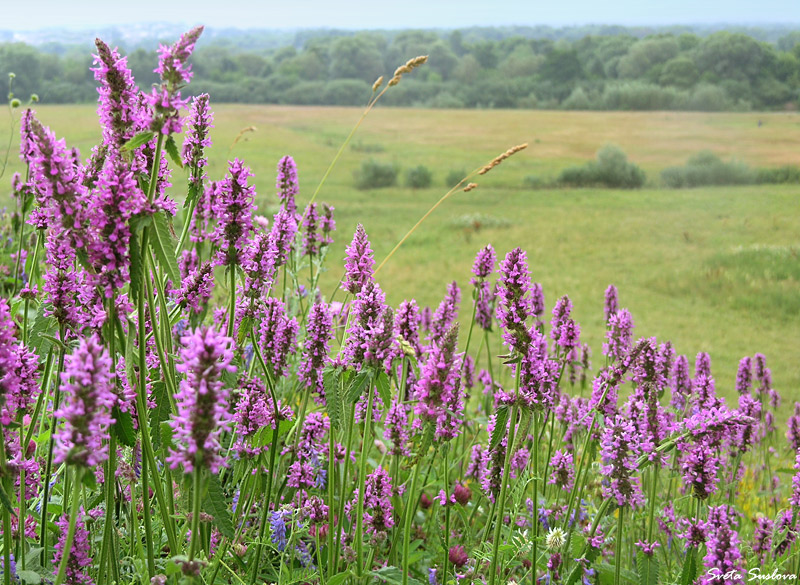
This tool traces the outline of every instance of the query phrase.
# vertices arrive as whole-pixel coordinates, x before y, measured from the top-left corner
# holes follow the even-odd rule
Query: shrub
[[[445,181],[445,185],[447,188],[451,188],[456,185],[467,175],[467,171],[460,169],[452,169],[447,175]]]
[[[728,94],[724,88],[709,84],[699,84],[691,93],[686,104],[686,109],[692,111],[719,111],[732,109],[733,105]]]
[[[430,187],[432,183],[432,173],[425,165],[420,165],[408,170],[406,174],[406,186],[407,186],[413,189],[421,189]]]
[[[397,181],[398,170],[393,164],[381,163],[373,159],[370,159],[363,162],[360,168],[354,174],[356,188],[361,189],[372,189],[390,187],[396,185]]]
[[[795,184],[800,183],[800,167],[793,165],[787,165],[777,168],[764,168],[758,169],[756,176],[756,182],[759,184]]]
[[[610,110],[662,110],[679,109],[685,101],[686,97],[685,93],[673,88],[666,88],[653,84],[638,82],[629,82],[620,84],[607,85],[603,93],[602,100],[603,107]]]
[[[689,188],[703,186],[738,185],[753,184],[756,180],[756,173],[749,167],[741,162],[733,161],[726,163],[711,151],[702,151],[689,158],[686,165],[681,167],[671,167],[664,170],[661,175],[662,181],[665,186],[672,188]]]
[[[569,96],[564,101],[562,104],[562,108],[568,110],[589,110],[593,109],[591,100],[582,87],[576,87]]]
[[[579,167],[570,167],[561,172],[557,181],[559,184],[579,187],[600,186],[629,189],[639,188],[643,186],[646,178],[644,171],[634,163],[629,162],[625,153],[618,147],[614,145],[606,145],[598,151],[596,160]]]

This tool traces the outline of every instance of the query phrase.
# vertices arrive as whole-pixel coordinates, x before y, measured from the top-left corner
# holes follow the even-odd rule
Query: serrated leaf
[[[170,135],[165,142],[164,147],[167,153],[172,160],[179,168],[183,168],[183,162],[175,141],[172,135]]]
[[[695,580],[697,576],[696,549],[691,547],[687,553],[684,562],[679,581],[680,585],[691,585]]]
[[[658,558],[653,555],[647,555],[640,551],[637,556],[637,568],[639,580],[639,585],[658,585],[658,577],[659,567]]]
[[[499,446],[507,431],[507,425],[509,417],[509,410],[508,406],[504,405],[497,408],[495,419],[495,424],[491,435],[489,449],[494,450]]]
[[[158,211],[153,216],[153,220],[154,228],[151,232],[150,243],[161,267],[166,273],[167,277],[171,280],[174,286],[178,286],[181,282],[181,278],[175,253],[175,243],[169,228],[168,221],[163,211]]]
[[[323,381],[325,393],[326,407],[330,422],[332,428],[338,430],[341,424],[341,399],[339,391],[339,385],[341,370],[338,368],[328,368],[323,373]]]
[[[215,525],[222,535],[231,540],[235,539],[235,532],[232,520],[229,511],[229,507],[217,475],[211,475],[208,482],[208,488],[206,497],[203,503],[203,509],[214,517],[212,524]]]
[[[32,325],[29,336],[29,343],[32,349],[39,357],[42,362],[52,347],[52,344],[49,339],[57,330],[57,323],[54,317],[44,315],[45,306],[42,302],[38,308],[37,315]]]
[[[191,182],[185,199],[183,207],[187,210],[189,208],[197,197],[199,192],[198,188],[196,183]],[[187,218],[187,221],[190,221],[190,218]]]
[[[85,472],[82,474],[81,481],[82,485],[88,489],[91,492],[97,489],[97,480],[95,474],[92,472]]]
[[[435,427],[433,423],[427,422],[423,429],[422,438],[418,446],[416,457],[417,462],[426,456],[429,449],[433,442]]]
[[[44,551],[44,547],[37,547],[29,550],[25,558],[26,562],[26,566],[32,569],[37,569],[41,568],[41,564],[40,560],[42,552]]]
[[[601,583],[610,585],[614,583],[616,567],[608,563],[597,563],[595,566],[599,575]],[[620,574],[620,579],[627,583],[634,585],[638,584],[638,577],[636,573],[627,569],[621,569]]]
[[[244,316],[238,330],[237,344],[241,346],[250,332],[253,326],[253,318],[250,316]]]
[[[360,371],[350,383],[345,395],[345,398],[348,404],[355,404],[363,394],[364,388],[368,383],[371,384],[373,375],[372,370],[364,368]]]
[[[378,374],[375,381],[377,390],[382,402],[383,402],[384,408],[388,408],[391,404],[392,400],[389,380],[388,376],[384,370],[381,370]]]
[[[516,431],[514,442],[515,443],[511,453],[515,453],[527,439],[528,433],[531,425],[532,417],[532,411],[528,408],[523,408],[521,411],[520,421]]]
[[[573,558],[579,558],[582,554],[587,543],[585,537],[581,534],[576,533],[572,535],[570,545]]]
[[[375,577],[391,585],[403,585],[403,573],[401,569],[393,566],[388,566],[374,571],[369,571],[368,575]],[[406,582],[410,585],[423,585],[420,581],[414,578],[409,575]]]
[[[130,279],[129,290],[132,302],[136,303],[138,299],[142,285],[143,265],[141,255],[141,247],[137,233],[131,228],[129,243],[129,250],[130,266],[129,273]]]
[[[151,141],[155,135],[153,131],[144,131],[137,134],[125,143],[122,147],[122,151],[128,151],[133,150]]]
[[[112,410],[112,415],[115,421],[113,428],[115,435],[122,445],[133,447],[136,441],[136,434],[134,429],[132,416],[129,413],[121,411],[117,405]]]

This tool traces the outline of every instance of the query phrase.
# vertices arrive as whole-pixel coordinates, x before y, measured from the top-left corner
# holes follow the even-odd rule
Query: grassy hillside
[[[476,191],[454,195],[401,249],[378,276],[392,303],[415,296],[421,304],[437,305],[449,281],[457,279],[463,290],[462,314],[470,311],[469,275],[475,251],[491,242],[501,256],[517,244],[527,250],[535,279],[543,284],[549,309],[561,294],[571,295],[584,340],[592,344],[594,367],[601,366],[603,292],[610,282],[619,286],[621,305],[633,311],[637,334],[672,340],[679,353],[710,352],[719,390],[731,397],[738,359],[759,351],[766,354],[785,404],[800,397],[799,349],[800,314],[800,186],[741,187],[674,191],[649,188],[640,191],[582,190],[532,191],[522,187],[525,176],[551,177],[566,166],[592,158],[603,143],[614,142],[647,171],[654,186],[661,168],[681,163],[702,148],[758,167],[800,163],[800,114],[575,113],[530,111],[454,111],[379,109],[369,115],[318,196],[335,207],[338,230],[322,288],[329,297],[339,277],[344,247],[358,222],[365,224],[379,261],[428,208],[445,192],[445,176],[454,169],[474,170],[513,144],[529,142],[531,146],[482,178]],[[280,156],[291,153],[298,162],[302,203],[308,200],[337,150],[360,115],[358,110],[343,108],[217,106],[210,178],[221,177],[228,157],[240,156],[255,172],[261,212],[270,215],[274,201],[275,166]],[[351,174],[367,157],[394,163],[405,169],[424,163],[434,172],[435,188],[414,191],[402,187],[372,191],[356,191]],[[99,135],[94,107],[38,107],[39,117],[86,154]],[[241,130],[253,126],[234,147],[230,147]],[[176,170],[173,183],[182,187],[184,179]]]

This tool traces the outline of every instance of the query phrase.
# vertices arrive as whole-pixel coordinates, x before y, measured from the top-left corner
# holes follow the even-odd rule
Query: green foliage
[[[622,83],[610,84],[606,85],[601,99],[604,109],[613,110],[662,110],[681,109],[685,101],[685,93],[670,87],[662,87],[653,83],[638,81]]]
[[[422,189],[430,187],[433,181],[432,173],[429,168],[423,165],[418,165],[418,166],[408,169],[406,173],[405,182],[407,187],[414,189]]]
[[[579,167],[569,167],[560,174],[557,182],[563,185],[568,185],[578,187],[601,186],[628,189],[640,188],[644,185],[646,176],[643,170],[635,164],[628,161],[626,154],[617,146],[608,144],[598,151],[596,160]]]
[[[761,184],[796,184],[800,183],[800,168],[796,165],[785,165],[778,168],[764,168],[758,169],[756,176],[756,183]]]
[[[361,167],[354,172],[355,186],[360,190],[383,188],[395,186],[397,182],[398,169],[393,165],[388,163],[381,163],[374,159],[368,159],[362,163]]]
[[[679,167],[669,167],[662,172],[661,177],[664,185],[671,188],[689,188],[703,186],[736,185],[745,185],[754,183],[756,178],[754,171],[744,164],[736,161],[724,162],[711,151],[703,151],[690,157],[685,166]]]
[[[459,183],[463,179],[467,176],[467,171],[460,169],[454,169],[448,172],[446,176],[444,184],[446,188],[451,188]]]

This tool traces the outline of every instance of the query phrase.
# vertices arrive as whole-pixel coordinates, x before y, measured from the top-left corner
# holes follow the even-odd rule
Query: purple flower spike
[[[270,369],[272,374],[276,379],[284,375],[288,367],[288,357],[295,352],[295,342],[298,330],[297,319],[288,317],[285,304],[280,300],[270,296],[264,303],[264,314],[261,321],[260,330],[260,344],[263,357]]]
[[[472,270],[472,271],[475,276],[472,280],[472,283],[476,285],[491,275],[495,268],[496,259],[496,255],[495,251],[491,245],[487,245],[477,253]]]
[[[605,291],[604,308],[605,323],[608,326],[611,316],[617,312],[618,308],[618,292],[615,285],[611,284]]]
[[[444,441],[458,436],[463,419],[464,399],[461,383],[461,366],[462,354],[457,354],[458,325],[454,324],[438,345],[434,344],[428,358],[420,373],[420,379],[415,387],[417,402],[415,413],[420,417],[436,423],[436,436]]]
[[[320,398],[324,399],[325,393],[323,378],[323,369],[329,360],[328,355],[330,340],[333,334],[333,320],[328,306],[321,302],[313,305],[309,313],[306,337],[303,344],[303,355],[298,372],[299,377],[308,389],[317,393]]]
[[[55,413],[55,417],[65,419],[65,425],[57,431],[55,438],[56,447],[55,462],[72,464],[93,468],[103,463],[108,457],[107,443],[109,436],[109,428],[114,421],[110,412],[118,400],[113,391],[113,375],[111,371],[111,361],[106,350],[102,347],[97,336],[93,336],[87,339],[82,339],[77,349],[67,358],[65,370],[62,374],[62,391],[65,397],[64,405]]]
[[[525,354],[529,340],[526,322],[528,318],[535,313],[531,292],[531,281],[525,252],[520,248],[516,248],[507,254],[500,266],[500,277],[498,281],[498,293],[497,317],[503,329],[503,338],[510,350]]]
[[[101,39],[96,39],[95,43],[98,53],[94,61],[96,68],[92,69],[95,78],[99,83],[98,113],[103,130],[104,144],[118,149],[133,136],[136,130],[138,111],[138,96],[139,92],[127,63],[127,57],[121,57],[116,49],[110,49]]]
[[[296,214],[296,207],[295,198],[299,192],[299,188],[296,163],[292,157],[287,155],[281,158],[278,164],[277,178],[276,187],[279,200],[282,206],[293,216]]]
[[[603,354],[609,357],[610,360],[616,360],[621,361],[629,352],[632,346],[633,332],[634,325],[631,313],[626,309],[621,309],[609,317],[608,329],[606,336],[606,342],[603,346]]]
[[[393,312],[385,303],[385,296],[379,285],[374,280],[369,280],[357,294],[352,307],[352,324],[348,331],[347,341],[344,348],[344,353],[350,363],[360,370],[363,366],[382,367],[388,371],[398,350],[395,334]]]
[[[189,120],[189,130],[186,135],[182,152],[183,165],[193,170],[188,181],[199,187],[206,176],[204,169],[209,162],[205,154],[205,149],[210,147],[212,143],[209,137],[209,131],[213,126],[213,115],[209,106],[209,94],[202,94],[193,98]]]
[[[430,340],[435,343],[439,342],[448,331],[457,318],[461,295],[460,289],[454,280],[452,283],[448,285],[446,294],[432,317],[432,321],[430,331]]]
[[[178,371],[186,374],[176,398],[178,413],[168,422],[174,432],[175,450],[171,449],[167,461],[173,470],[183,465],[184,473],[191,473],[197,464],[206,467],[214,474],[227,465],[220,452],[219,438],[223,430],[228,430],[232,419],[228,406],[228,391],[221,379],[224,372],[235,372],[236,368],[231,363],[233,356],[231,339],[212,328],[202,327],[182,337],[181,362],[175,366]]]
[[[729,573],[739,575],[743,568],[743,561],[739,546],[736,513],[732,508],[724,505],[715,507],[709,507],[708,512],[707,528],[709,536],[706,546],[707,552],[704,558],[705,574],[700,580],[701,585],[710,585],[717,582],[717,575],[724,575]]]
[[[396,455],[403,455],[407,456],[411,454],[409,443],[410,436],[408,426],[408,407],[401,401],[396,398],[394,398],[387,414],[385,425],[384,436],[392,445],[391,454]]]
[[[643,506],[645,502],[639,478],[632,475],[637,470],[637,458],[640,453],[638,433],[633,423],[621,415],[617,415],[609,424],[603,432],[601,440],[601,456],[604,464],[601,468],[601,473],[608,478],[609,484],[603,487],[603,497],[608,498],[613,498],[619,506],[625,506],[634,508]]]
[[[86,524],[84,510],[82,506],[75,521],[75,526],[73,539],[66,568],[65,581],[66,585],[95,585],[88,573],[89,568],[92,564],[92,559],[88,556],[91,549],[89,534]],[[53,561],[53,566],[58,567],[63,556],[70,523],[69,514],[63,514],[56,523],[59,529],[59,539],[56,545]]]
[[[253,176],[249,169],[238,159],[229,164],[229,174],[219,183],[218,192],[214,206],[214,212],[219,222],[213,238],[215,242],[220,248],[217,259],[218,265],[232,266],[241,264],[245,247],[253,230],[252,213],[255,208],[253,202],[255,195],[255,187],[247,184],[248,178]]]
[[[571,491],[574,484],[574,466],[572,454],[567,451],[557,450],[551,460],[551,466],[553,470],[548,483],[553,484],[562,490],[567,492]]]
[[[345,267],[346,276],[341,288],[353,294],[357,294],[364,287],[366,283],[372,279],[373,269],[375,263],[372,250],[366,233],[362,225],[358,224],[353,238],[351,243],[346,249]]]
[[[672,391],[671,406],[678,411],[683,411],[686,405],[687,400],[691,395],[692,386],[689,371],[689,362],[685,355],[679,355],[676,359],[672,369],[672,381],[671,385]]]

